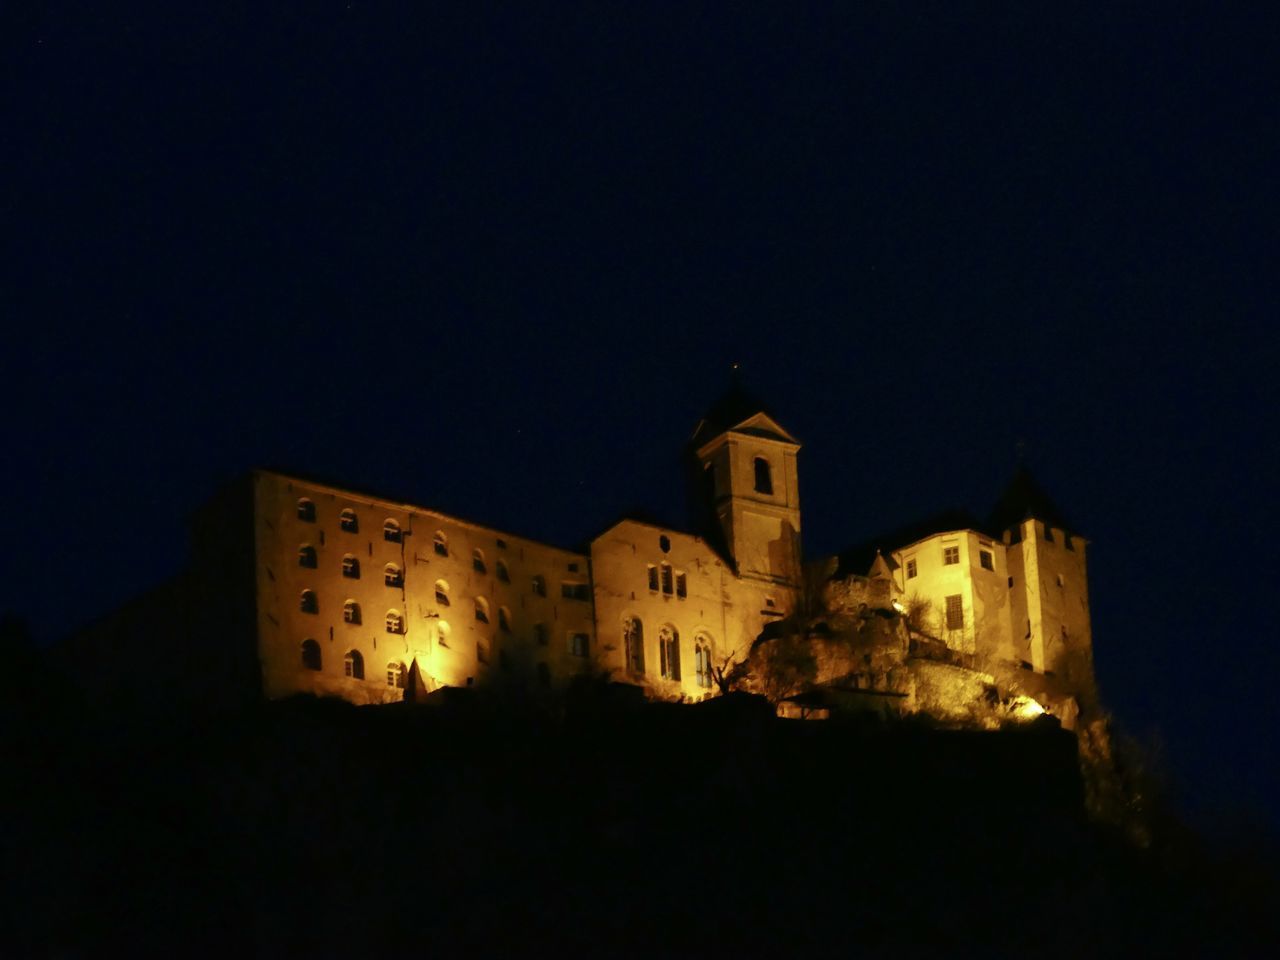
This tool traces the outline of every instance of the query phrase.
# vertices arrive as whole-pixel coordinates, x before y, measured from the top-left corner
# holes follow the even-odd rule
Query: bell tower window
[[[769,461],[762,457],[756,457],[754,461],[754,488],[756,492],[768,495],[773,495],[773,488]]]

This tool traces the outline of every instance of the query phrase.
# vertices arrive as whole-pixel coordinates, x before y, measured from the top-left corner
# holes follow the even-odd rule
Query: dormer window
[[[754,488],[756,492],[768,495],[773,495],[773,488],[769,461],[762,457],[756,457],[754,461]]]
[[[399,523],[393,519],[389,518],[384,521],[384,540],[388,542],[398,543],[402,543],[402,532]]]
[[[359,528],[358,517],[354,510],[348,508],[343,510],[340,516],[341,528],[344,532],[357,533]]]

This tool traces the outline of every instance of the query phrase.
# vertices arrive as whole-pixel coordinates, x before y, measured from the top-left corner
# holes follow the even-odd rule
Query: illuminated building
[[[277,472],[257,470],[202,509],[196,523],[191,565],[180,585],[107,621],[79,646],[109,673],[112,624],[138,635],[162,633],[164,604],[202,611],[193,627],[192,647],[252,663],[248,669],[214,657],[199,670],[204,678],[237,677],[270,699],[300,693],[335,696],[360,704],[422,697],[442,688],[505,685],[534,691],[560,688],[574,676],[592,672],[641,687],[651,698],[699,700],[718,693],[717,671],[746,660],[769,623],[786,624],[806,576],[826,580],[829,594],[864,597],[869,585],[882,587],[880,605],[908,612],[914,633],[953,650],[957,662],[985,676],[1017,677],[1016,692],[1058,704],[1091,678],[1085,546],[1025,477],[1012,488],[986,530],[976,524],[934,527],[923,535],[884,541],[872,558],[845,555],[802,568],[796,439],[736,385],[700,420],[686,449],[695,533],[672,529],[624,518],[593,538],[584,552],[563,549],[413,505]]]

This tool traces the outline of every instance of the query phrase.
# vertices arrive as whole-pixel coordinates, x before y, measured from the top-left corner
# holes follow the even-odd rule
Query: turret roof
[[[729,386],[701,417],[690,441],[691,448],[696,449],[715,436],[728,431],[755,417],[762,415],[772,426],[758,425],[749,432],[791,442],[795,441],[777,421],[772,413],[759,398],[744,386],[739,370],[735,367],[732,373]]]
[[[1013,477],[990,515],[988,527],[994,530],[1001,531],[1018,526],[1022,521],[1032,517],[1047,522],[1052,526],[1076,532],[1076,528],[1067,519],[1048,495],[1035,480],[1030,471],[1024,464],[1019,464]]]

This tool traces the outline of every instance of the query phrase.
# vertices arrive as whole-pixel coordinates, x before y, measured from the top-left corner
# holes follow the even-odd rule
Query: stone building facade
[[[735,386],[699,422],[685,451],[695,530],[674,530],[634,518],[617,521],[576,552],[413,505],[277,472],[257,470],[198,512],[189,571],[163,593],[170,608],[194,604],[203,612],[190,638],[193,649],[227,651],[227,664],[203,663],[202,677],[235,678],[270,699],[304,692],[368,704],[425,696],[439,689],[510,684],[530,691],[553,690],[588,672],[639,687],[651,698],[693,701],[716,695],[718,673],[748,661],[760,638],[786,624],[812,597],[815,574],[835,607],[858,600],[901,612],[916,632],[967,658],[965,666],[990,673],[1060,675],[1073,663],[1088,665],[1090,643],[1084,539],[1070,531],[1039,491],[1010,491],[989,524],[935,529],[923,536],[884,540],[871,562],[851,568],[848,556],[802,566],[796,439],[748,395]],[[124,644],[129,625],[117,616],[77,639],[108,665],[112,643]],[[135,610],[129,622],[153,623]]]

